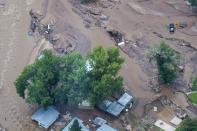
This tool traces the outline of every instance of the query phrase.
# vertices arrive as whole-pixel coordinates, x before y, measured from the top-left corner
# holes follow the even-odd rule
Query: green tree
[[[150,48],[149,51],[149,56],[155,60],[157,64],[158,72],[159,79],[165,83],[169,83],[176,79],[177,75],[179,71],[180,59],[180,55],[168,45],[163,41],[162,41],[159,46],[155,45]]]
[[[197,76],[195,76],[192,80],[192,91],[197,91]]]
[[[191,6],[197,7],[197,0],[188,0],[191,4]]]
[[[176,131],[197,131],[197,119],[192,119],[188,118],[186,119],[180,124],[179,128],[176,129]]]
[[[78,120],[74,120],[73,124],[72,125],[69,130],[70,131],[83,131],[81,130],[82,128],[79,124]]]
[[[61,67],[63,67],[60,71],[60,75],[59,82],[57,90],[57,94],[62,100],[60,101],[68,101],[68,104],[74,106],[78,105],[80,103],[85,99],[87,99],[88,93],[88,84],[89,80],[86,73],[85,65],[85,61],[81,56],[79,53],[73,53],[69,55],[66,55],[63,59],[63,63],[65,64]]]
[[[59,66],[61,60],[59,57],[52,55],[52,52],[46,50],[43,52],[44,56],[42,59],[38,60],[33,64],[26,67],[21,74],[16,80],[15,84],[17,91],[21,97],[25,98],[25,90],[27,89],[28,94],[26,100],[30,103],[37,103],[44,106],[52,104],[54,100],[54,89],[58,81],[58,64]]]
[[[94,68],[88,73],[90,80],[90,100],[93,105],[97,105],[101,103],[103,100],[112,95],[115,93],[119,92],[122,88],[123,82],[123,78],[119,76],[118,75],[118,71],[120,70],[121,66],[124,61],[120,56],[118,48],[111,48],[107,50],[106,50],[102,47],[100,46],[96,48],[89,54],[88,59],[89,62],[91,67]]]
[[[70,54],[62,57],[60,57],[53,55],[51,51],[45,50],[43,53],[43,58],[36,60],[34,64],[30,65],[27,66],[15,81],[15,85],[18,93],[21,97],[25,98],[25,93],[27,90],[27,94],[26,98],[27,102],[32,103],[36,103],[43,106],[47,106],[55,103],[56,102],[66,103],[69,102],[69,104],[74,105],[80,102],[84,96],[82,91],[84,90],[85,82],[87,82],[85,79],[85,73],[84,64],[82,57],[79,54],[73,53]]]

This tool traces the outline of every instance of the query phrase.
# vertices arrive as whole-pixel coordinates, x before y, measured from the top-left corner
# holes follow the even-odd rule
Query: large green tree
[[[83,101],[81,100],[87,99],[88,95],[88,88],[89,78],[87,77],[85,65],[85,61],[81,56],[81,55],[77,53],[73,53],[69,55],[66,55],[63,59],[63,63],[62,68],[60,71],[60,76],[57,91],[56,95],[62,100],[60,101],[68,101],[68,105],[69,104],[73,106],[77,105]]]
[[[168,45],[163,41],[162,41],[159,46],[156,45],[152,46],[149,50],[149,56],[155,60],[157,64],[158,72],[159,79],[165,83],[169,83],[176,79],[177,75],[179,71],[180,59],[180,55]]]
[[[15,83],[16,88],[18,93],[21,97],[25,98],[25,92],[27,88],[27,98],[26,98],[29,103],[38,103],[38,104],[46,106],[47,105],[53,104],[54,100],[54,90],[58,80],[59,71],[58,73],[59,65],[61,63],[61,59],[59,57],[52,55],[52,52],[48,51],[44,51],[43,53],[44,57],[42,59],[38,60],[33,64],[26,67],[21,74],[17,79]]]
[[[72,125],[69,130],[70,131],[82,131],[82,128],[79,124],[78,120],[74,120],[73,124]]]
[[[188,0],[191,4],[191,6],[197,7],[197,0]]]
[[[101,103],[102,101],[115,93],[119,92],[122,88],[123,82],[123,78],[118,75],[118,71],[120,70],[121,66],[124,61],[120,56],[118,48],[111,48],[106,50],[102,47],[100,46],[96,48],[89,54],[88,59],[89,62],[92,69],[88,74],[88,75],[90,79],[90,100],[93,105],[97,105]]]
[[[197,131],[197,119],[192,119],[188,118],[186,119],[180,124],[179,128],[176,129],[176,131]]]
[[[56,102],[66,103],[69,102],[69,104],[74,105],[80,103],[83,99],[82,90],[85,85],[86,80],[83,79],[87,78],[84,75],[85,69],[83,68],[84,64],[84,62],[82,58],[79,54],[75,53],[72,53],[68,55],[61,57],[59,57],[55,55],[53,55],[51,51],[46,50],[43,52],[43,56],[41,59],[37,59],[34,64],[26,66],[20,76],[16,79],[15,84],[18,93],[21,97],[26,98],[27,101],[27,102],[32,103],[36,103],[40,105],[47,106],[55,103]],[[25,96],[25,92],[28,92],[27,93],[26,97]]]

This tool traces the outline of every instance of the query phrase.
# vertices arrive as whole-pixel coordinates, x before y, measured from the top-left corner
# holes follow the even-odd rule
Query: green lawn
[[[191,102],[195,104],[197,104],[197,93],[193,93],[188,96],[188,97]]]

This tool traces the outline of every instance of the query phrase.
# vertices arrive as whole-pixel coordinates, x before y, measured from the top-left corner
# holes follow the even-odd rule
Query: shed
[[[119,98],[118,103],[119,103],[124,106],[126,106],[132,101],[133,97],[127,93],[125,93]]]
[[[118,131],[118,130],[113,128],[110,126],[106,124],[103,124],[103,125],[99,127],[96,131]]]
[[[57,120],[59,116],[59,112],[56,110],[55,110],[53,106],[48,106],[50,107],[45,108],[47,109],[41,108],[34,113],[31,118],[33,120],[37,122],[38,122],[39,126],[44,127],[46,129],[48,128]]]
[[[107,109],[108,110],[106,111],[112,115],[116,116],[116,117],[120,115],[120,113],[124,110],[124,106],[123,106],[115,101],[111,103]]]
[[[62,129],[62,131],[69,131],[70,127],[72,126],[74,121],[77,120],[78,120],[79,124],[81,128],[81,131],[90,131],[83,123],[83,121],[77,117],[74,117],[69,124]]]
[[[102,125],[107,123],[108,122],[104,119],[100,117],[96,117],[93,121],[93,122],[95,125],[102,126]]]

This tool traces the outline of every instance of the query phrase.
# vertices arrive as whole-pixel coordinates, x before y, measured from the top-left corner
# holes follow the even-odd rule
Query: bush
[[[197,131],[197,119],[192,119],[188,118],[184,120],[176,130],[177,131]]]
[[[192,81],[192,91],[197,91],[197,76],[193,78]]]
[[[192,93],[191,95],[190,93],[188,97],[189,99],[192,103],[197,104],[197,93]]]

